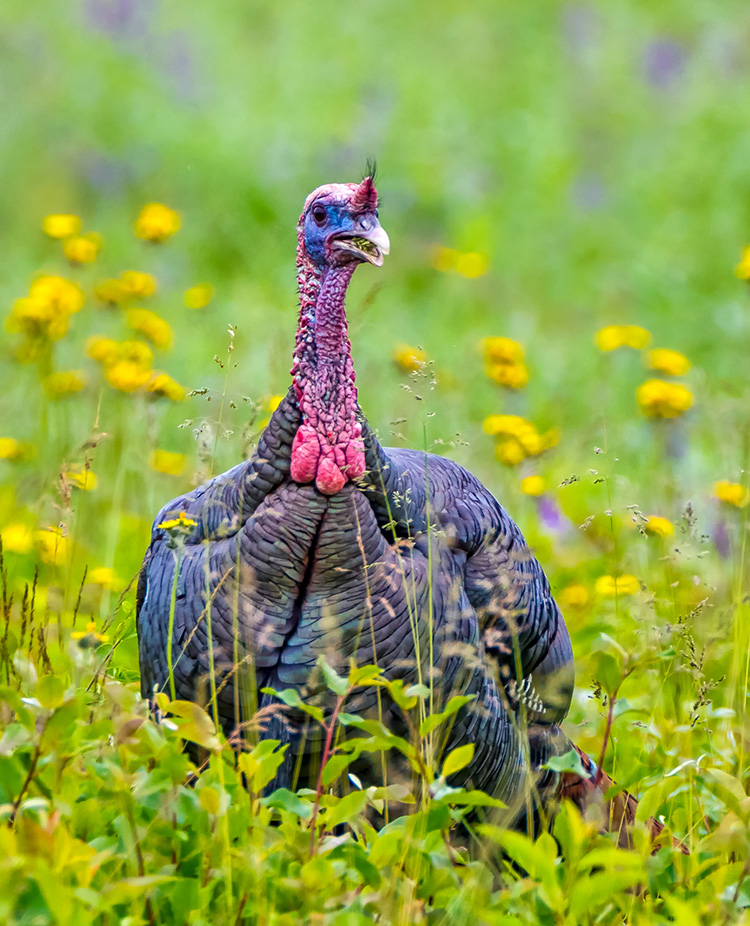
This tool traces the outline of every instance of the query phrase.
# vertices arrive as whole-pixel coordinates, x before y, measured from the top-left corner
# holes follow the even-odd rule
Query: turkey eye
[[[327,219],[327,212],[325,208],[320,205],[315,205],[312,210],[312,215],[314,220],[318,226],[324,225]]]

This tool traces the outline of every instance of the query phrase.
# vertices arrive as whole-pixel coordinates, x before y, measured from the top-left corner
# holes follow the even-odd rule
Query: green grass
[[[21,335],[4,330],[0,350],[0,436],[26,445],[18,460],[0,460],[0,526],[4,543],[3,618],[0,635],[0,920],[14,924],[143,923],[493,923],[747,923],[750,844],[750,617],[747,545],[750,506],[719,502],[712,487],[721,479],[748,487],[750,464],[750,292],[733,272],[750,237],[749,10],[740,0],[569,4],[428,3],[167,5],[40,2],[3,11],[0,75],[15,96],[6,108],[0,176],[0,297],[5,317],[39,273],[62,274],[82,286],[87,300],[65,336],[31,363],[18,362]],[[372,154],[380,164],[381,219],[393,246],[384,268],[358,270],[347,302],[361,404],[384,442],[436,449],[472,469],[518,521],[563,601],[576,655],[578,688],[565,730],[597,759],[615,696],[604,767],[689,845],[688,858],[664,848],[653,857],[640,824],[632,851],[618,850],[568,809],[535,845],[494,830],[455,825],[463,810],[441,791],[378,833],[369,826],[367,807],[388,795],[283,794],[272,802],[259,796],[278,759],[262,745],[237,768],[204,715],[178,706],[173,729],[155,726],[138,700],[133,586],[155,513],[170,498],[240,460],[268,413],[268,398],[287,389],[295,322],[294,228],[305,195],[320,182],[357,179]],[[130,268],[154,273],[159,291],[135,303],[153,309],[172,326],[175,344],[152,361],[194,394],[180,403],[112,389],[84,345],[91,334],[127,338],[124,310],[97,304],[93,286]],[[673,421],[646,419],[634,391],[649,376],[640,350],[598,351],[593,336],[607,324],[637,324],[689,358],[693,408]],[[559,428],[558,446],[515,467],[501,467],[482,420],[499,413],[523,415],[542,432]],[[40,227],[45,214],[75,212],[103,241],[95,264],[72,268]],[[531,378],[521,391],[504,390],[485,375],[481,339],[503,335],[523,343]],[[162,245],[147,245],[132,234],[136,215],[148,201],[162,201],[182,213],[181,232]],[[439,246],[487,257],[487,271],[475,279],[436,269]],[[87,386],[69,398],[49,400],[39,380],[50,371],[84,370]],[[430,360],[424,375],[410,376],[390,358],[399,341],[422,346]],[[211,761],[193,788],[180,736],[203,742]],[[186,455],[182,475],[158,474],[148,464],[155,448]],[[205,281],[215,289],[207,309],[184,309],[183,290]],[[602,593],[602,576],[635,575],[639,589],[615,598]],[[664,537],[644,532],[641,514],[669,518],[675,534]],[[91,467],[97,487],[84,492],[59,474]],[[443,766],[412,754],[426,791]],[[533,474],[546,479],[542,497],[524,495],[520,479]],[[348,823],[348,843],[325,834],[336,822]],[[381,741],[387,763],[404,745]],[[501,846],[529,875],[501,861]],[[417,727],[430,705],[414,703]]]

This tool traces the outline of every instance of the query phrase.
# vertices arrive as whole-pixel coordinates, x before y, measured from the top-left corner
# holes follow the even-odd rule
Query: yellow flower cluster
[[[639,350],[645,348],[651,340],[651,335],[649,331],[641,326],[631,325],[608,325],[598,331],[595,337],[596,346],[603,352],[610,352],[624,346]]]
[[[683,384],[669,382],[658,379],[650,379],[639,386],[636,392],[636,397],[638,404],[644,413],[650,417],[663,418],[674,418],[680,416],[692,406],[693,400],[692,392]]]
[[[213,287],[207,283],[202,283],[194,286],[185,291],[184,296],[184,303],[187,308],[195,310],[204,308],[209,305],[213,296]]]
[[[188,517],[183,510],[177,518],[165,520],[156,526],[160,529],[164,529],[171,532],[189,532],[197,525],[196,521]]]
[[[168,475],[180,475],[184,470],[186,462],[186,457],[184,454],[158,449],[151,452],[149,459],[149,466],[156,472]]]
[[[59,371],[51,374],[44,378],[43,384],[46,394],[53,399],[62,398],[79,392],[84,389],[86,382],[86,377],[83,371],[73,370],[68,371]]]
[[[151,274],[139,271],[129,270],[122,273],[119,278],[109,278],[99,281],[94,288],[94,294],[99,301],[111,305],[119,305],[133,298],[146,298],[154,294],[157,288],[156,278]]]
[[[101,247],[101,239],[99,235],[95,233],[89,233],[82,235],[74,235],[63,240],[63,252],[66,258],[73,264],[78,264],[91,263],[96,260],[99,251]]]
[[[33,544],[33,531],[26,525],[19,522],[14,522],[5,527],[0,533],[2,539],[3,551],[12,553],[25,554],[31,551]]]
[[[9,331],[22,333],[29,342],[59,340],[67,333],[70,317],[81,309],[85,300],[84,292],[74,283],[60,276],[46,275],[37,278],[31,285],[28,297],[16,300],[6,325]]]
[[[96,623],[91,621],[87,625],[85,632],[77,631],[71,632],[71,639],[93,644],[94,643],[104,643],[108,642],[110,638],[108,634],[96,632]]]
[[[167,374],[163,372],[154,372],[146,384],[146,391],[153,396],[166,398],[172,401],[180,401],[184,399],[186,395],[184,388],[171,377]]]
[[[98,567],[89,571],[86,578],[89,583],[110,589],[119,588],[124,584],[111,567]]]
[[[595,583],[595,591],[598,596],[605,597],[619,597],[632,595],[638,592],[640,584],[635,576],[630,574],[623,574],[618,576],[606,575],[600,576]]]
[[[562,589],[556,597],[558,602],[562,609],[583,610],[588,604],[590,600],[590,596],[586,587],[580,583],[572,583]]]
[[[135,234],[142,239],[154,243],[162,242],[177,233],[181,226],[181,220],[178,213],[165,205],[160,203],[148,203],[142,209],[135,223]]]
[[[679,352],[668,348],[657,348],[649,351],[647,355],[647,363],[649,368],[657,372],[671,376],[681,376],[689,371],[691,364],[687,357]]]
[[[713,491],[714,497],[725,504],[739,508],[744,507],[750,502],[750,493],[743,485],[726,480],[722,480],[715,483]]]
[[[479,252],[463,252],[443,246],[437,246],[433,252],[431,263],[434,269],[444,273],[456,273],[468,279],[478,278],[486,274],[489,268],[489,260],[486,254]]]
[[[671,521],[664,517],[652,515],[648,517],[643,526],[647,534],[662,537],[668,537],[674,535],[674,526]]]
[[[428,358],[426,353],[422,348],[410,346],[404,343],[397,344],[392,353],[393,360],[398,367],[407,372],[415,372],[422,368]]]
[[[528,369],[524,357],[524,349],[518,342],[506,337],[489,337],[482,340],[485,364],[485,372],[488,377],[502,386],[513,389],[521,389],[527,384],[529,377]]]
[[[61,566],[67,562],[71,548],[70,539],[65,536],[60,528],[55,527],[44,530],[37,530],[34,535],[34,541],[43,562],[52,566]]]
[[[81,234],[81,220],[78,216],[71,214],[51,214],[44,217],[42,224],[43,231],[51,238],[61,240],[64,255],[73,264],[91,263],[97,258],[101,245],[101,239],[99,235],[92,232]]]
[[[485,433],[497,437],[496,456],[501,463],[508,466],[518,465],[528,457],[536,456],[557,445],[559,441],[559,431],[555,428],[541,434],[532,423],[523,417],[512,415],[491,415],[484,419],[483,428]]]
[[[740,279],[750,281],[750,245],[743,248],[741,259],[735,269],[735,275]]]
[[[0,459],[3,459],[14,462],[22,461],[32,455],[32,449],[30,446],[10,437],[0,437]]]
[[[103,365],[106,380],[113,388],[126,393],[135,392],[143,388],[152,376],[153,352],[147,345],[139,341],[131,340],[120,342],[101,336],[93,336],[87,340],[86,349],[89,356]]]
[[[541,496],[546,491],[546,481],[542,476],[536,475],[531,475],[524,477],[521,481],[521,491],[528,496],[537,497]]]
[[[128,327],[142,334],[159,349],[168,349],[172,344],[173,337],[170,325],[156,313],[150,310],[141,308],[132,308],[127,310],[126,319]]]
[[[98,482],[97,476],[93,471],[86,469],[79,469],[75,470],[64,472],[65,481],[72,486],[87,491],[92,491],[96,489]]]
[[[79,234],[81,227],[81,220],[78,216],[70,214],[52,214],[44,217],[42,224],[43,230],[48,236],[57,239],[64,239]]]

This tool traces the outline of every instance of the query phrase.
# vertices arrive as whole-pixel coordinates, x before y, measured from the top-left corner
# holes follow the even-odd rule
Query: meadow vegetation
[[[750,10],[739,1],[667,0],[661,4],[433,2],[181,5],[91,0],[66,7],[44,0],[3,10],[0,73],[16,99],[5,111],[0,204],[2,342],[0,348],[0,921],[12,924],[464,924],[750,924],[750,375],[750,94]],[[630,849],[565,805],[547,833],[534,838],[494,827],[490,798],[445,783],[470,757],[432,748],[449,716],[431,718],[423,689],[389,688],[412,719],[410,741],[346,712],[347,699],[358,684],[387,684],[364,666],[344,678],[323,667],[337,710],[326,769],[315,790],[264,792],[281,759],[275,744],[262,741],[237,760],[205,710],[160,696],[165,722],[157,723],[139,696],[134,587],[153,517],[166,501],[247,456],[288,382],[295,322],[294,227],[305,195],[321,182],[356,179],[373,153],[380,162],[381,219],[393,245],[383,270],[359,269],[347,303],[360,402],[383,442],[447,453],[483,479],[517,521],[543,564],[572,634],[578,686],[565,730],[642,803]],[[361,789],[346,770],[359,749],[401,756],[419,783],[411,804],[401,786]],[[653,814],[668,825],[654,855],[644,820]],[[181,746],[185,739],[200,747],[201,774]],[[347,746],[349,727],[366,736]]]

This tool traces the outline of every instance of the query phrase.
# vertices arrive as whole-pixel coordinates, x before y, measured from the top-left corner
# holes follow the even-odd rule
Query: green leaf
[[[610,697],[614,695],[620,686],[622,679],[622,670],[620,662],[609,652],[596,653],[592,675],[601,687]]]
[[[199,705],[189,701],[176,700],[169,703],[169,712],[184,721],[178,725],[178,734],[182,738],[195,743],[211,751],[219,751],[221,747],[221,742],[216,734],[216,730],[213,720]]]
[[[446,778],[469,765],[473,758],[475,747],[473,743],[469,743],[452,750],[447,756],[443,764],[441,773],[441,777]]]
[[[323,674],[327,687],[340,697],[346,694],[349,687],[348,679],[340,677],[327,661],[324,655],[320,655],[317,662]]]
[[[337,754],[330,757],[323,770],[322,777],[322,783],[327,786],[339,778],[345,769],[354,761],[358,758],[357,752],[348,754]]]
[[[643,872],[639,869],[631,869],[623,871],[618,870],[595,873],[576,880],[571,890],[569,906],[570,912],[574,917],[592,916],[611,903],[613,896],[638,884],[643,878]]]
[[[568,772],[574,773],[584,779],[588,779],[590,776],[583,764],[581,757],[575,749],[571,748],[570,750],[558,756],[552,756],[542,767],[559,773]]]
[[[334,806],[327,808],[326,812],[325,821],[326,829],[331,829],[341,823],[350,821],[361,813],[367,803],[368,799],[367,793],[362,791],[354,791],[339,800]]]
[[[402,679],[397,679],[387,682],[387,688],[390,695],[393,700],[403,711],[407,712],[411,710],[416,706],[418,699],[416,695],[407,695],[404,689],[404,683]]]
[[[35,693],[38,700],[44,709],[54,709],[60,706],[64,700],[66,687],[64,682],[59,676],[53,675],[46,675],[39,680],[37,684]]]
[[[438,798],[441,802],[451,806],[470,807],[491,807],[504,808],[508,806],[498,799],[491,796],[482,791],[476,790],[467,791],[463,789],[448,789],[449,792]]]
[[[296,708],[311,716],[318,722],[323,723],[325,718],[323,710],[317,706],[309,704],[303,701],[299,693],[296,689],[285,689],[281,692],[269,687],[261,689],[261,693],[268,693],[273,695],[289,707]]]
[[[380,685],[384,684],[381,669],[375,665],[367,665],[360,667],[356,667],[353,661],[348,678],[349,686]]]
[[[290,812],[301,819],[306,819],[310,817],[312,813],[312,807],[310,803],[302,800],[299,796],[285,788],[281,788],[274,791],[271,795],[260,799],[261,805],[271,808]]]
[[[440,713],[434,714],[426,718],[420,725],[420,736],[426,736],[432,732],[446,720],[458,711],[463,706],[475,699],[475,696],[462,696],[458,695],[451,698],[445,708]]]

